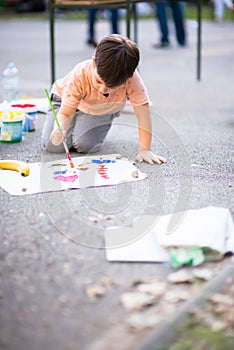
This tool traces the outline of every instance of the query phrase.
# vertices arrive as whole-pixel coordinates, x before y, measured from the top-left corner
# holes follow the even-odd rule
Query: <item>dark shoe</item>
[[[96,48],[97,47],[97,43],[95,39],[91,38],[87,40],[87,43],[88,45]]]
[[[165,48],[169,46],[169,42],[159,42],[155,44],[153,44],[153,47],[158,49],[159,48]]]

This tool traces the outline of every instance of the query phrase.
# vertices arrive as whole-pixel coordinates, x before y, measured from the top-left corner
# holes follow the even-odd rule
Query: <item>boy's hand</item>
[[[144,161],[150,164],[157,163],[159,164],[164,163],[167,161],[164,157],[159,156],[153,153],[152,151],[148,150],[142,150],[144,151],[140,151],[137,156],[137,160],[138,162],[142,162]]]
[[[56,128],[56,129],[53,130],[50,136],[50,141],[53,143],[51,144],[57,145],[61,144],[65,138],[65,132],[61,132],[60,130]]]

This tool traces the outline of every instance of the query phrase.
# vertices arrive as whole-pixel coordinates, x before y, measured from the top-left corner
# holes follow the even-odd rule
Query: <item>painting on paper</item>
[[[116,185],[122,182],[129,182],[142,180],[146,177],[136,166],[133,162],[116,154],[110,155],[87,156],[81,157],[73,157],[73,160],[75,167],[71,168],[67,159],[53,161],[42,163],[30,163],[30,176],[22,177],[18,172],[7,170],[0,170],[0,184],[3,189],[13,195],[22,195],[39,193],[65,190],[70,189],[77,189],[89,187],[95,187]]]

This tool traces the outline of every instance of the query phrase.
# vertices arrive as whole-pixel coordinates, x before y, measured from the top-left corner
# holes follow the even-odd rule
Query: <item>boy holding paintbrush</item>
[[[143,82],[136,69],[139,63],[140,55],[139,50],[136,43],[125,37],[118,34],[112,34],[102,39],[98,45],[96,50],[95,57],[80,63],[70,72],[63,78],[58,80],[53,84],[51,97],[53,108],[57,113],[57,117],[60,127],[55,122],[52,110],[48,111],[42,134],[42,148],[50,152],[64,152],[64,147],[63,143],[65,138],[69,149],[74,148],[81,153],[95,152],[99,150],[110,128],[114,118],[118,117],[128,98],[133,106],[138,122],[139,140],[137,159],[140,163],[144,161],[151,164],[156,163],[163,163],[167,161],[164,158],[155,154],[151,150],[152,131],[149,104],[149,100],[147,92]]]

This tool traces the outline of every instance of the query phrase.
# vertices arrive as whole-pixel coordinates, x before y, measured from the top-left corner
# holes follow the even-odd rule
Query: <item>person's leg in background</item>
[[[97,46],[97,43],[95,39],[95,29],[96,15],[98,10],[96,9],[92,9],[88,10],[88,34],[89,36],[87,42],[88,45],[95,47]]]
[[[112,33],[114,33],[118,34],[119,32],[118,26],[119,20],[119,13],[117,9],[112,9],[110,10],[111,14],[111,25]]]
[[[225,15],[225,7],[228,6],[226,7],[230,10],[234,10],[234,5],[232,0],[214,0],[214,11],[215,19],[218,23],[222,23],[224,19]]]
[[[224,4],[223,0],[214,0],[214,11],[215,19],[217,22],[221,22],[223,21],[224,11]]]
[[[171,5],[173,19],[175,26],[176,35],[177,41],[180,46],[185,46],[186,44],[186,37],[184,19],[184,4],[180,2],[170,2],[170,7]]]
[[[87,44],[96,48],[97,44],[95,33],[95,25],[97,18],[97,13],[98,9],[91,9],[89,10],[88,11],[88,37]],[[110,17],[111,25],[111,29],[112,33],[119,33],[118,28],[119,15],[117,9],[111,9],[110,11],[111,19]]]
[[[156,7],[156,14],[155,14],[158,21],[160,32],[160,41],[154,45],[154,47],[159,48],[167,47],[169,44],[169,40],[168,35],[169,35],[167,19],[167,4],[164,2],[157,2],[155,3]]]

